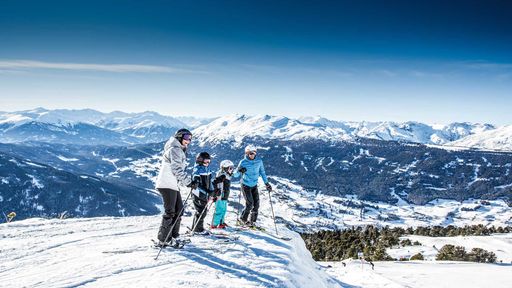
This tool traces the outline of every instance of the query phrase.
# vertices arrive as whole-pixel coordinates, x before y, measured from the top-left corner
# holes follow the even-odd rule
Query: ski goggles
[[[183,140],[192,141],[192,135],[190,134],[184,134],[183,136]]]
[[[250,155],[255,155],[258,153],[254,151],[251,151],[247,153]]]

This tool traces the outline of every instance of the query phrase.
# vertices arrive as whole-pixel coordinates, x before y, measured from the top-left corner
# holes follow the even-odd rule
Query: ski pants
[[[180,192],[172,189],[159,188],[157,189],[161,195],[163,199],[164,205],[164,213],[162,217],[162,222],[158,234],[158,239],[161,241],[165,241],[165,239],[169,233],[171,227],[174,225],[171,235],[171,237],[176,238],[179,236],[179,233],[181,218],[182,215],[178,215],[182,208],[183,208],[183,204]],[[167,239],[168,241],[171,239]]]
[[[215,212],[213,217],[213,221],[212,225],[217,226],[225,222],[224,220],[227,209],[227,200],[222,200],[220,199],[215,202]]]
[[[200,232],[204,231],[204,218],[206,217],[207,211],[202,212],[207,208],[208,201],[196,196],[197,195],[193,195],[193,204],[196,210],[193,221],[192,229],[195,225],[194,232]]]
[[[243,185],[243,190],[242,188],[244,198],[246,202],[246,204],[241,216],[241,220],[245,223],[248,219],[250,213],[250,222],[256,222],[258,214],[259,205],[260,205],[258,188],[257,185],[253,187],[248,187],[250,186]]]

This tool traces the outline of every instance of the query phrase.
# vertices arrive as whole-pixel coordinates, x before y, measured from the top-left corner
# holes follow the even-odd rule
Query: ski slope
[[[239,240],[231,243],[224,243],[209,237],[195,236],[190,244],[182,250],[165,249],[157,261],[153,260],[158,252],[152,245],[150,239],[155,238],[160,220],[160,216],[144,216],[142,217],[67,219],[68,220],[34,218],[16,222],[0,224],[0,251],[2,258],[0,265],[0,286],[7,287],[196,287],[339,287],[341,283],[325,273],[311,257],[299,235],[281,227],[282,232],[293,239],[285,241],[260,231],[238,231]],[[269,219],[262,219],[266,227],[270,230]],[[190,225],[190,217],[186,217],[184,225]]]
[[[326,272],[333,276],[343,280],[347,287],[358,287],[373,288],[377,287],[396,288],[408,287],[421,288],[433,287],[437,288],[460,287],[470,288],[475,287],[482,287],[505,288],[509,287],[512,282],[512,264],[488,264],[461,262],[439,261],[441,262],[421,261],[393,262],[374,262],[375,270],[372,270],[370,264],[363,264],[358,260],[347,260],[345,268],[341,262],[321,262]]]
[[[495,253],[497,258],[497,262],[512,264],[512,233],[505,234],[496,234],[488,236],[467,236],[445,237],[433,237],[414,235],[403,236],[401,239],[409,239],[413,242],[418,241],[423,245],[413,246],[399,247],[388,249],[387,252],[390,256],[396,259],[405,258],[410,258],[413,254],[422,253],[426,260],[434,260],[439,250],[445,245],[463,246],[467,252],[474,248],[481,248]]]
[[[446,223],[448,214],[450,224],[461,225],[483,221],[487,224],[509,224],[511,209],[498,202],[493,202],[477,211],[461,211],[460,207],[472,207],[477,204],[440,201],[424,207],[413,207],[408,205],[388,207],[381,203],[374,203],[380,209],[368,211],[361,221],[357,208],[345,206],[345,200],[361,202],[353,197],[345,199],[321,195],[306,195],[301,187],[277,177],[273,201],[280,235],[290,237],[292,241],[285,241],[275,236],[274,225],[272,221],[268,195],[260,186],[260,225],[266,228],[266,232],[256,231],[233,232],[240,238],[235,242],[225,243],[211,237],[195,236],[184,250],[164,250],[157,261],[153,260],[158,251],[152,246],[151,239],[155,239],[161,216],[80,218],[60,220],[35,218],[0,225],[0,287],[162,287],[166,286],[191,287],[416,287],[481,287],[479,280],[471,280],[482,271],[493,278],[489,280],[494,287],[504,287],[503,283],[511,283],[512,265],[504,265],[425,261],[421,262],[394,262],[376,263],[376,270],[361,269],[360,263],[348,265],[346,270],[341,270],[341,263],[331,263],[333,268],[324,268],[313,260],[299,235],[285,227],[284,222],[296,229],[316,230],[328,228],[342,228],[353,225],[382,224],[397,226],[409,225],[418,226],[424,223]],[[419,248],[429,260],[435,255],[433,245],[439,248],[443,245],[440,241],[458,241],[454,244],[469,247],[478,247],[493,251],[497,254],[499,260],[510,261],[512,257],[512,234],[484,237],[453,237],[448,239],[413,236],[407,237],[422,242],[422,246],[392,249],[387,252],[393,256],[407,256]],[[182,223],[182,235],[191,223],[192,210],[188,209]],[[227,218],[227,224],[233,223],[236,217],[234,203],[230,202]],[[391,212],[399,216],[398,220],[385,221],[382,216]],[[238,184],[234,182],[231,201],[238,198]],[[418,219],[416,213],[431,216],[426,219]],[[486,219],[488,214],[496,216],[492,220]],[[212,218],[210,212],[205,222]],[[467,282],[461,282],[459,275]],[[453,285],[459,282],[465,285]]]

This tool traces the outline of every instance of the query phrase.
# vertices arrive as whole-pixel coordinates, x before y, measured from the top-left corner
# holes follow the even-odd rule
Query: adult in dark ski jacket
[[[258,187],[257,185],[259,177],[261,177],[268,191],[272,191],[272,187],[268,181],[262,160],[256,157],[257,153],[257,148],[253,145],[248,145],[245,149],[245,157],[240,161],[236,173],[232,176],[237,177],[242,174],[243,185],[242,190],[246,203],[245,207],[239,220],[242,224],[252,226],[257,221],[259,206],[260,204]]]
[[[156,188],[162,196],[164,204],[164,212],[162,221],[158,233],[158,239],[162,245],[166,239],[168,244],[172,238],[178,239],[180,226],[181,216],[177,214],[182,210],[183,204],[179,186],[185,186],[190,187],[192,184],[191,176],[186,173],[186,154],[187,148],[192,140],[192,133],[186,129],[180,129],[175,134],[165,145],[161,160],[161,165],[156,184]],[[167,240],[166,238],[170,231],[170,228],[174,225],[171,235]]]

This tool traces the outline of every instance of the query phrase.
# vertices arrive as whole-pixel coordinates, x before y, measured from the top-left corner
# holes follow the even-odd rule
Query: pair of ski
[[[194,232],[192,232],[190,227],[186,227],[188,228],[188,231],[184,234],[191,237],[192,236],[196,235],[214,238],[221,240],[224,240],[224,242],[228,242],[235,241],[239,239],[239,236],[235,235],[230,235],[232,234],[225,231],[227,230],[217,228],[213,229],[209,229],[205,230],[206,234],[201,234]]]
[[[173,238],[170,243],[163,244],[156,240],[152,239],[150,240],[153,242],[153,246],[158,249],[164,248],[183,249],[185,245],[191,242],[191,240],[190,239],[186,239],[179,242],[176,242]]]
[[[253,225],[246,225],[239,222],[238,221],[236,227],[231,228],[234,229],[236,231],[249,231],[247,230],[259,231],[276,238],[286,241],[291,241],[291,239],[290,237],[282,236],[275,234],[267,232],[268,231],[264,228],[259,226]]]
[[[191,243],[190,237],[195,236],[202,236],[216,239],[216,243],[224,244],[225,243],[231,243],[239,239],[239,236],[233,236],[228,233],[220,232],[208,232],[208,234],[203,235],[189,231],[184,234],[187,238],[177,243],[173,240],[168,244],[164,244],[163,247],[164,248],[183,249],[187,244]],[[161,242],[152,239],[153,245],[154,243],[155,248],[162,248]]]

